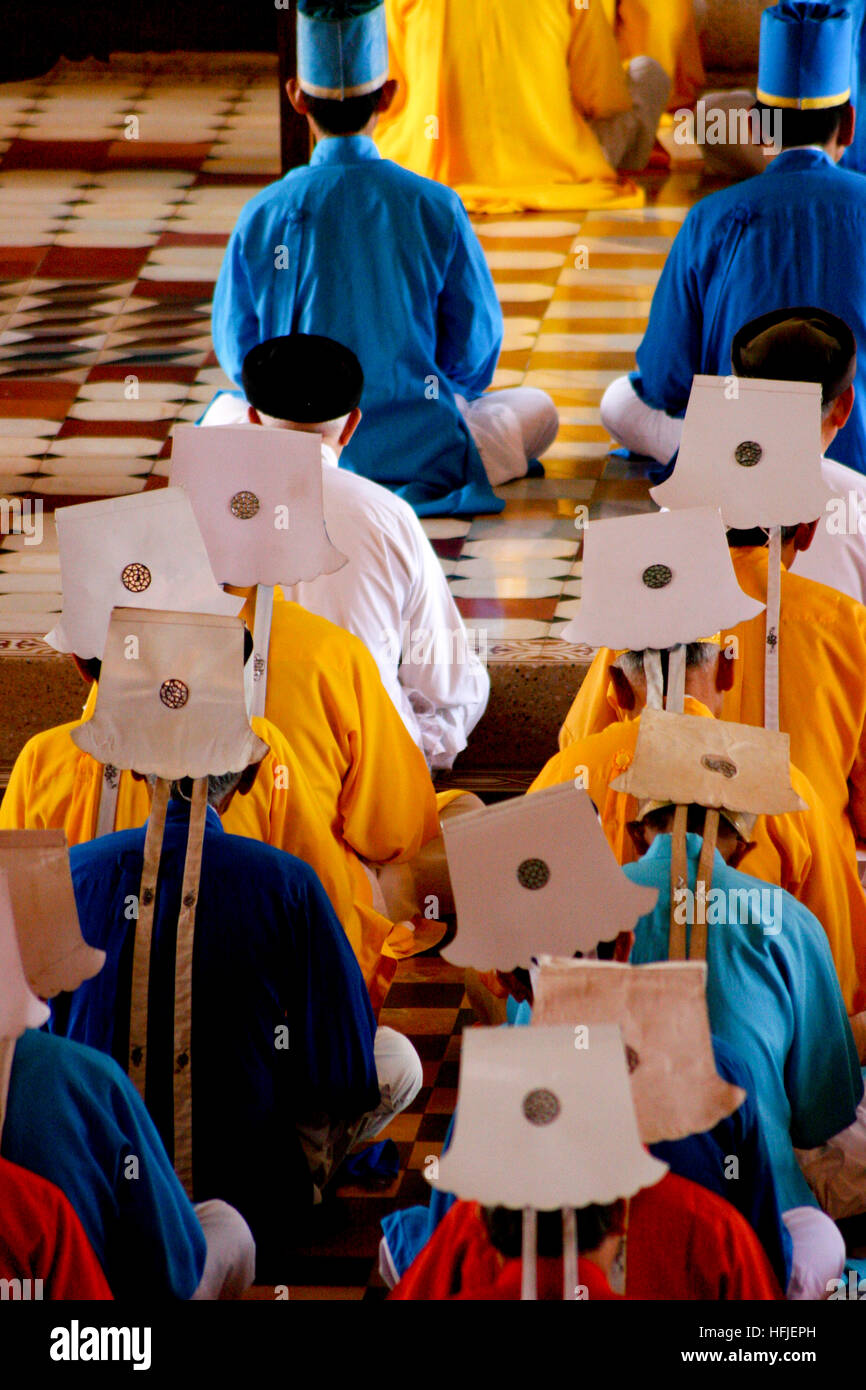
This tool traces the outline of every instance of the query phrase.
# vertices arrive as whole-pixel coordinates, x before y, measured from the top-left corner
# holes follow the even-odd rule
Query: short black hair
[[[383,89],[381,87],[372,92],[357,96],[348,97],[343,100],[317,97],[304,93],[309,113],[317,125],[329,135],[350,135],[362,131],[376,111]]]
[[[364,381],[363,371],[356,355],[345,345],[322,335],[294,333],[273,338],[251,348],[244,358],[241,382],[247,402],[263,415],[294,423],[325,423],[348,415],[361,401]]]
[[[782,148],[810,145],[825,145],[837,134],[844,115],[851,105],[850,100],[839,105],[815,110],[802,110],[778,107],[757,102],[756,109],[763,115],[764,110],[770,113],[774,131],[780,129],[780,140]]]
[[[522,1211],[499,1206],[482,1208],[482,1214],[491,1242],[497,1250],[507,1258],[519,1258],[522,1247]],[[596,1250],[613,1229],[621,1212],[621,1202],[606,1206],[590,1205],[577,1211],[577,1236],[579,1250],[584,1253]],[[562,1211],[537,1211],[537,1254],[542,1257],[557,1257],[562,1255]]]
[[[727,541],[729,548],[738,547],[766,547],[769,542],[769,535],[767,529],[758,527],[747,529],[728,528],[727,533]],[[782,544],[787,545],[797,533],[798,525],[782,527]],[[816,519],[811,517],[810,521]]]

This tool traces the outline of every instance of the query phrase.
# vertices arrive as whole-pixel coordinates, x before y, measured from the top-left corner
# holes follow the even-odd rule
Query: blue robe
[[[2,1156],[48,1179],[64,1192],[76,1212],[116,1298],[151,1300],[191,1298],[201,1279],[207,1247],[200,1224],[175,1175],[158,1134],[134,1086],[110,1057],[62,1038],[31,1029],[16,1042],[2,1143]]]
[[[740,1053],[754,1078],[754,1092],[783,1211],[802,1205],[818,1205],[799,1167],[793,1149],[818,1147],[853,1122],[863,1089],[858,1057],[826,936],[818,920],[785,890],[779,890],[781,922],[755,902],[755,880],[729,867],[716,850],[711,888],[725,893],[727,923],[713,924],[712,903],[708,912],[707,997],[711,1030]],[[631,961],[639,965],[668,959],[670,892],[671,835],[660,835],[639,862],[624,866],[630,880],[659,888],[656,908],[637,922]],[[693,890],[702,839],[690,833],[687,837],[689,883]]]
[[[841,162],[843,167],[862,172],[866,171],[866,38],[863,21],[866,16],[866,0],[846,0],[845,8],[853,15],[856,33],[853,56],[850,99],[855,108],[856,114],[855,134],[853,143],[844,152]]]
[[[313,1200],[312,1180],[295,1129],[296,1122],[325,1114],[333,1123],[357,1119],[380,1103],[373,1051],[375,1022],[361,972],[344,932],[314,871],[295,857],[254,840],[226,834],[213,807],[207,811],[192,967],[193,1188],[195,1201],[221,1197],[243,1213],[256,1239],[260,1277],[296,1242],[299,1217]],[[69,860],[84,939],[108,953],[103,971],[70,996],[67,1020],[58,1009],[58,1022],[70,1035],[127,1063],[134,921],[127,905],[139,894],[145,827],[99,838],[71,849]],[[175,941],[190,805],[170,800],[165,828],[152,945],[146,1102],[170,1155],[173,1151],[173,1014]]]
[[[854,172],[838,168],[823,151],[809,148],[784,151],[761,174],[707,196],[691,209],[673,243],[654,295],[647,329],[636,355],[638,371],[630,379],[648,406],[683,416],[695,374],[731,374],[731,342],[739,328],[757,316],[787,306],[817,306],[838,315],[850,325],[859,346],[856,397],[851,417],[834,442],[833,458],[866,473],[866,182]]]
[[[244,354],[264,339],[297,331],[330,336],[354,350],[364,370],[363,419],[340,463],[398,492],[422,515],[497,512],[504,506],[493,494],[477,449],[454,401],[454,391],[471,400],[481,395],[491,382],[503,336],[502,315],[486,260],[459,197],[451,190],[382,158],[370,137],[329,137],[318,142],[309,161],[257,195],[243,209],[228,245],[214,295],[212,329],[216,353],[227,375],[240,385]]]
[[[718,1072],[723,1078],[748,1092],[745,1102],[733,1115],[722,1120],[712,1131],[650,1146],[651,1153],[668,1164],[674,1173],[706,1187],[736,1207],[754,1229],[766,1252],[782,1288],[786,1288],[791,1273],[792,1239],[783,1223],[772,1169],[753,1094],[754,1084],[748,1069],[734,1048],[714,1037],[712,1042]],[[434,1189],[428,1206],[416,1206],[391,1213],[382,1220],[382,1227],[394,1265],[402,1278],[456,1200],[455,1195]],[[517,1026],[529,1025],[532,1011],[526,1002],[512,1008],[514,1001],[509,998],[509,1021]],[[738,1160],[738,1175],[733,1179],[728,1160],[733,1156]],[[450,1147],[453,1119],[442,1151]]]

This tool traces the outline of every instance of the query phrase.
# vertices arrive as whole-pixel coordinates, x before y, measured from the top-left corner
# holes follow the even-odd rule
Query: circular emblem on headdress
[[[674,576],[670,567],[664,564],[654,564],[644,570],[641,577],[644,584],[651,589],[659,589],[668,585]]]
[[[550,870],[545,861],[537,858],[530,858],[521,862],[517,869],[517,877],[520,884],[526,889],[535,890],[543,888],[550,879]]]
[[[541,1088],[530,1091],[524,1098],[522,1104],[523,1114],[530,1123],[537,1126],[544,1126],[550,1124],[559,1116],[561,1108],[558,1097],[550,1089]]]
[[[134,562],[125,566],[121,573],[121,581],[123,585],[129,592],[136,593],[144,592],[151,584],[152,576],[148,567],[142,563]]]
[[[260,501],[254,492],[243,490],[233,495],[229,504],[231,513],[238,519],[250,519],[256,515],[260,508]]]
[[[754,441],[745,441],[736,446],[734,453],[735,461],[742,467],[753,467],[760,461],[763,451],[762,446]]]
[[[638,1054],[634,1048],[629,1045],[625,1045],[625,1055],[629,1074],[632,1074],[640,1064],[640,1059]]]
[[[184,682],[178,679],[173,678],[165,681],[160,687],[159,696],[162,703],[171,709],[180,709],[187,703],[189,696],[189,688]]]
[[[701,757],[701,765],[711,772],[719,773],[726,778],[730,779],[736,776],[738,770],[736,764],[725,758],[706,754]]]

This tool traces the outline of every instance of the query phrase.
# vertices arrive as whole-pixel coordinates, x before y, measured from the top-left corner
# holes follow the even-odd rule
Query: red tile
[[[11,143],[0,163],[2,170],[54,168],[89,171],[106,169],[109,140],[87,141],[39,141],[16,138]]]
[[[57,438],[66,438],[76,436],[105,437],[137,437],[154,439],[166,438],[173,421],[168,419],[148,421],[66,419],[58,433]]]
[[[0,279],[16,279],[28,277],[35,274],[48,249],[48,246],[16,246],[10,247],[0,246]]]
[[[125,281],[135,279],[147,258],[149,248],[65,247],[53,247],[46,253],[40,269],[40,276],[47,278],[98,278]]]
[[[156,247],[221,247],[227,245],[229,238],[229,233],[182,233],[172,231],[162,233],[156,243]]]
[[[197,143],[144,142],[123,139],[109,143],[107,151],[112,168],[137,167],[144,165],[153,169],[197,170],[210,153],[213,142]]]
[[[558,596],[537,599],[521,598],[500,599],[496,598],[476,598],[456,597],[455,601],[459,610],[464,617],[478,618],[495,617],[519,619],[531,619],[543,622],[552,621],[559,600]]]
[[[432,543],[435,553],[442,558],[456,559],[461,555],[464,543],[464,537],[434,539]]]
[[[32,380],[0,378],[0,415],[9,418],[33,418],[62,419],[77,396],[79,388],[78,383],[59,380]]]
[[[136,364],[134,369],[139,381],[193,384],[200,369],[196,366],[160,364]],[[89,383],[104,381],[124,381],[131,369],[129,363],[108,363],[92,367],[87,378]]]
[[[211,301],[214,289],[214,281],[175,281],[139,280],[133,291],[134,296],[161,299],[178,299]]]

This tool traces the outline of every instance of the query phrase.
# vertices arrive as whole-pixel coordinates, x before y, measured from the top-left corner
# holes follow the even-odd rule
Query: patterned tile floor
[[[46,78],[0,87],[0,498],[41,497],[47,509],[62,501],[139,491],[151,473],[164,473],[174,424],[196,419],[217,388],[228,384],[213,354],[209,333],[210,299],[226,241],[243,202],[278,174],[275,60],[252,54],[125,59],[105,69],[94,63],[62,66]],[[578,654],[556,636],[580,602],[580,518],[618,514],[646,506],[646,484],[625,462],[608,456],[610,441],[599,420],[598,405],[605,384],[631,365],[667,248],[696,193],[700,175],[693,164],[674,174],[649,175],[645,210],[475,221],[505,313],[505,340],[493,386],[529,383],[550,391],[561,413],[560,434],[544,459],[547,477],[507,485],[505,515],[471,522],[439,519],[426,523],[467,623],[485,630],[490,660],[570,661]],[[60,604],[54,529],[47,515],[42,546],[0,545],[0,652],[34,648]]]
[[[32,546],[20,532],[0,540],[0,657],[38,648],[60,605],[56,537],[49,509],[61,501],[134,492],[165,467],[174,422],[194,420],[224,380],[208,337],[210,298],[225,244],[243,202],[278,174],[275,61],[252,55],[173,56],[63,66],[44,79],[0,86],[0,526],[26,525],[28,499],[44,499],[44,541]],[[635,469],[610,456],[597,408],[605,384],[631,365],[667,248],[700,188],[700,169],[693,164],[647,176],[645,210],[476,221],[504,310],[507,331],[494,386],[532,384],[550,391],[560,410],[561,430],[545,459],[546,477],[502,488],[507,507],[502,517],[425,522],[467,622],[486,631],[490,661],[568,662],[581,654],[556,636],[579,603],[581,532],[574,522],[646,508],[646,485]],[[461,1028],[472,1019],[462,973],[433,956],[401,964],[381,1019],[411,1036],[424,1063],[424,1090],[389,1129],[402,1155],[399,1179],[382,1192],[345,1187],[340,1194],[348,1221],[345,1230],[299,1249],[288,1270],[291,1298],[378,1299],[385,1293],[375,1271],[380,1217],[384,1211],[426,1199],[425,1159],[440,1152],[455,1098]],[[273,1289],[259,1288],[251,1296],[273,1298]]]

